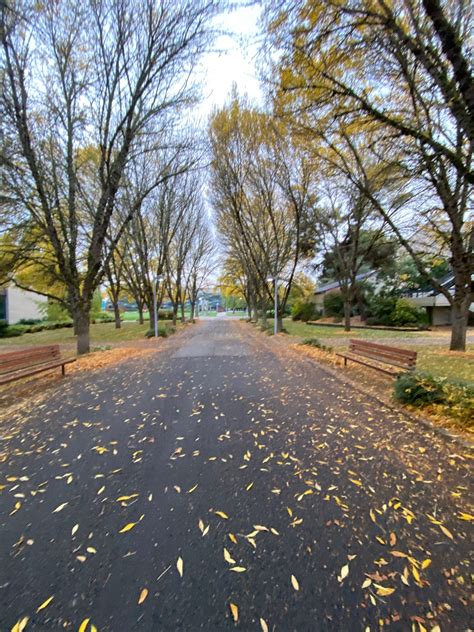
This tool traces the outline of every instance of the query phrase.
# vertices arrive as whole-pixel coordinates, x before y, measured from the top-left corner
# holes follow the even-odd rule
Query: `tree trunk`
[[[172,318],[173,326],[176,326],[177,322],[177,319],[178,305],[174,303],[173,304]]]
[[[455,351],[466,351],[466,338],[468,318],[469,313],[464,304],[465,302],[468,307],[469,305],[469,300],[467,301],[453,301],[451,309],[452,317],[452,324],[450,346],[450,350]]]
[[[137,303],[139,318],[139,324],[143,325],[144,323],[143,309],[143,305],[138,303]]]
[[[278,313],[277,318],[277,333],[279,333],[283,331],[283,317],[281,313]]]
[[[352,307],[352,302],[350,298],[346,297],[344,299],[344,330],[348,332],[351,330],[350,322]]]
[[[184,303],[185,302],[181,303],[181,322],[184,323],[186,322],[185,315],[185,308]]]
[[[121,326],[120,310],[119,308],[118,301],[114,300],[113,303],[115,322],[115,328],[120,330]]]
[[[75,325],[77,333],[77,354],[80,355],[85,354],[90,352],[90,323],[89,310],[82,308],[78,308],[75,314]]]
[[[190,306],[190,322],[193,323],[194,323],[195,306],[195,302],[193,301],[191,301]]]
[[[261,305],[261,310],[262,328],[266,329],[268,325],[267,318],[267,309],[266,302],[262,300]]]

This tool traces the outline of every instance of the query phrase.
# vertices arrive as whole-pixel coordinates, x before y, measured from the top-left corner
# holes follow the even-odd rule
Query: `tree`
[[[346,331],[350,331],[350,320],[354,301],[360,296],[361,286],[358,275],[371,269],[379,269],[389,261],[394,261],[395,245],[393,241],[387,241],[385,235],[385,225],[375,213],[371,203],[353,186],[342,186],[340,177],[336,183],[326,183],[325,191],[320,198],[323,202],[319,208],[317,223],[318,248],[322,251],[322,258],[319,265],[324,278],[338,281],[344,305],[344,323]]]
[[[238,260],[245,274],[250,309],[256,313],[255,299],[259,302],[263,326],[266,326],[266,313],[268,305],[273,305],[275,284],[268,280],[278,277],[280,294],[277,318],[279,331],[295,272],[300,261],[307,254],[311,224],[311,214],[314,210],[313,173],[303,154],[285,138],[269,116],[247,106],[234,93],[230,105],[215,113],[211,120],[210,133],[212,153],[212,192],[218,227],[228,253]]]
[[[49,242],[61,278],[67,288],[66,303],[74,318],[78,339],[78,353],[89,352],[89,314],[94,291],[99,286],[117,243],[142,202],[161,183],[161,177],[151,179],[127,214],[112,224],[112,218],[117,218],[116,201],[126,183],[130,167],[140,156],[149,155],[162,141],[163,131],[176,124],[176,114],[193,100],[194,94],[188,74],[209,42],[209,21],[216,5],[210,0],[144,0],[139,11],[132,0],[38,3],[25,0],[14,4],[3,1],[1,9],[2,79],[1,112],[4,126],[7,152],[5,186],[19,222],[29,218]]]
[[[337,156],[340,165],[349,152],[356,166],[352,173],[353,182],[383,217],[392,232],[413,259],[417,268],[450,303],[453,316],[451,349],[465,349],[466,328],[471,298],[471,274],[473,267],[474,229],[468,220],[472,207],[474,128],[473,120],[474,90],[472,67],[472,12],[465,1],[418,0],[414,2],[375,0],[356,0],[347,4],[334,0],[309,0],[301,5],[284,0],[267,6],[269,43],[280,51],[272,68],[279,73],[279,82],[274,92],[281,109],[320,142],[324,137]],[[424,264],[424,250],[419,251],[411,238],[414,229],[431,226],[435,238],[447,246],[455,282],[454,295],[431,276]],[[392,179],[397,171],[403,193],[401,197],[380,196],[380,189],[373,190],[374,170],[378,177]],[[372,169],[367,169],[366,156],[372,156]]]

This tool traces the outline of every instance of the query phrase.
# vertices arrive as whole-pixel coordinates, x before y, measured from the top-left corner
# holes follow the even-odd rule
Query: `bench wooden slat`
[[[416,364],[417,352],[413,351],[370,342],[351,339],[349,342],[349,351],[345,353],[337,353],[338,356],[344,358],[344,365],[350,360],[380,371],[390,375],[395,376],[407,370],[409,371],[415,368]],[[396,367],[401,370],[395,370]]]
[[[5,353],[6,354],[0,354],[0,374],[24,367],[30,366],[61,358],[60,353],[59,345],[54,345],[52,346],[46,346],[35,348],[29,348],[24,350]]]
[[[50,345],[46,346],[29,348],[28,349],[0,354],[0,384],[4,384],[32,375],[55,368],[61,367],[63,375],[65,374],[65,365],[75,361],[75,358],[69,359],[65,359],[61,357],[59,345]]]
[[[397,365],[401,367],[409,367],[415,366],[415,361],[411,359],[401,358],[393,355],[389,355],[369,350],[355,349],[350,348],[350,352],[385,363]]]
[[[391,352],[397,355],[409,357],[416,359],[417,355],[417,352],[412,350],[399,348],[377,343],[370,342],[365,340],[350,339],[350,343],[356,346],[361,347],[371,348],[375,350],[379,350],[385,353]]]
[[[402,371],[392,370],[386,367],[378,366],[372,363],[364,362],[362,359],[355,356],[350,356],[349,354],[345,354],[337,353],[336,355],[345,359],[349,359],[360,364],[376,369],[391,376],[395,376],[399,375]]]

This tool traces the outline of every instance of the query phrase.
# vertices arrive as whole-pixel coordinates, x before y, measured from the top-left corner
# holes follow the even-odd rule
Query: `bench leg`
[[[65,364],[61,365],[62,374],[64,377],[65,373],[65,365],[63,365]]]
[[[347,364],[347,359],[345,356],[344,361],[344,365],[346,368]]]

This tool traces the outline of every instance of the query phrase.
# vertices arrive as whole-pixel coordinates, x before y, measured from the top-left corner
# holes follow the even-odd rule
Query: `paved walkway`
[[[469,454],[355,392],[325,372],[271,347],[272,342],[243,323],[216,318],[189,328],[166,341],[167,349],[93,374],[68,376],[34,412],[3,420],[0,427],[0,631],[8,630],[27,616],[26,631],[92,630],[91,623],[101,632],[261,630],[286,632],[367,630],[464,631],[469,630],[469,559],[472,528],[468,518]]]

